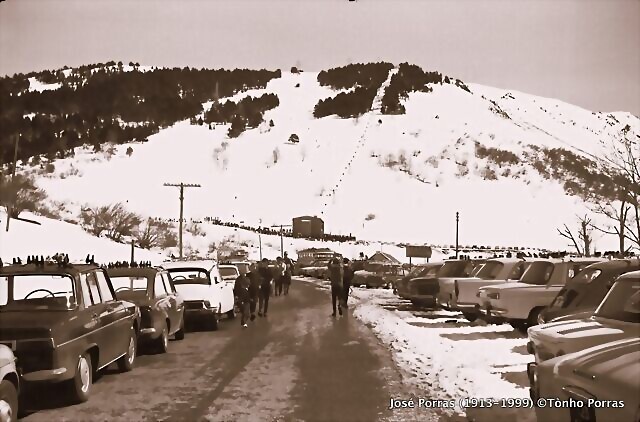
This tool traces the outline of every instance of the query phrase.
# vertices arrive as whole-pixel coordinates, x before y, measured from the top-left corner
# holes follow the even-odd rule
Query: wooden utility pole
[[[459,253],[459,212],[456,212],[456,250],[455,248],[456,254],[456,259],[458,259]]]
[[[275,225],[271,227],[273,227],[275,228],[279,227],[280,229],[281,247],[281,257],[284,258],[283,245],[283,227],[292,227],[292,225]]]
[[[184,191],[184,187],[202,187],[198,184],[190,184],[182,183],[176,184],[164,183],[164,186],[176,187],[180,188],[180,208],[179,231],[179,258],[182,259],[183,257],[183,213]]]
[[[135,251],[135,243],[133,239],[131,241],[131,255],[130,264],[133,265],[135,261],[134,257]]]
[[[18,145],[20,137],[19,135],[15,135],[15,143],[14,156],[12,172],[11,182],[11,189],[14,190],[14,180],[16,171],[17,161],[18,149]],[[8,232],[9,230],[11,215],[13,211],[13,203],[17,198],[17,190],[15,197],[11,199],[8,207],[7,208],[7,216],[6,231]]]

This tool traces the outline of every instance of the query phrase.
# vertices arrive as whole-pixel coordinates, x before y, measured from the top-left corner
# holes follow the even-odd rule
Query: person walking
[[[234,291],[235,301],[240,311],[241,315],[241,319],[240,323],[243,328],[247,327],[246,321],[249,310],[250,304],[250,291],[251,283],[249,278],[246,275],[242,274],[236,278],[233,291]]]
[[[276,259],[276,263],[273,269],[273,276],[275,287],[275,296],[279,296],[282,294],[284,277],[285,271],[285,265],[282,257],[278,256]]]
[[[259,295],[258,312],[258,316],[262,316],[266,317],[267,315],[269,300],[271,294],[272,286],[273,275],[269,267],[267,258],[263,258],[258,268],[258,272],[261,279],[260,284]]]
[[[348,300],[352,281],[354,277],[354,271],[352,267],[349,259],[345,257],[343,260],[343,304],[346,309],[348,309]]]
[[[249,268],[249,273],[248,271],[246,275],[250,282],[249,290],[249,294],[250,320],[254,321],[256,317],[255,313],[261,287],[262,279],[258,271],[258,266],[254,263],[252,263]]]
[[[335,317],[336,315],[336,300],[338,303],[338,311],[341,316],[342,314],[342,301],[343,295],[342,291],[343,275],[343,267],[338,258],[333,258],[328,265],[329,276],[331,284],[332,305],[333,311],[332,316]]]
[[[284,295],[288,295],[290,284],[291,286],[291,281],[293,273],[293,263],[289,257],[288,256],[287,252],[284,252],[285,273],[283,281]]]

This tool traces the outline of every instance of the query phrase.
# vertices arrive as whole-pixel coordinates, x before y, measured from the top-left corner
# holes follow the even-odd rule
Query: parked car
[[[518,281],[499,285],[488,286],[479,289],[478,294],[480,309],[487,318],[494,322],[506,321],[516,328],[521,329],[538,324],[538,315],[543,309],[551,304],[558,293],[567,282],[589,265],[603,261],[596,258],[573,258],[568,260],[552,259],[537,259],[532,262]]]
[[[15,421],[18,417],[20,384],[19,377],[15,363],[16,359],[11,349],[4,345],[0,344],[0,421]]]
[[[546,422],[597,421],[636,422],[640,416],[640,338],[630,338],[603,344],[578,352],[548,360],[538,365],[530,364],[528,368],[531,388],[531,396],[535,403],[541,397],[549,403],[553,400],[561,400],[565,403],[573,401],[575,405],[571,407],[561,406],[535,406],[537,420]]]
[[[251,262],[247,261],[231,261],[228,263],[234,266],[238,269],[239,273],[244,275],[250,271]]]
[[[394,292],[400,297],[406,299],[411,299],[409,287],[409,282],[412,280],[427,279],[436,278],[439,269],[443,266],[444,262],[434,262],[425,264],[417,265],[412,268],[407,275],[396,281],[394,285]]]
[[[140,311],[134,303],[117,299],[109,277],[103,269],[94,264],[68,264],[68,256],[64,263],[57,263],[40,261],[23,265],[12,265],[0,268],[0,343],[11,347],[17,357],[18,371],[26,382],[67,382],[71,398],[75,402],[87,401],[92,391],[92,383],[96,372],[115,361],[121,371],[130,371],[134,365],[137,349],[137,338],[140,325]]]
[[[478,296],[478,290],[482,287],[514,283],[520,279],[531,262],[515,258],[495,258],[488,260],[485,264],[473,277],[463,278],[453,280],[453,294],[450,298],[450,303],[449,307],[454,310],[458,310],[462,312],[466,319],[473,322],[480,316],[480,300]]]
[[[437,273],[437,277],[420,277],[410,280],[407,284],[407,295],[409,300],[416,305],[435,305],[437,296],[440,291],[440,280],[452,279],[452,282],[455,278],[464,277],[469,277],[484,264],[485,260],[446,260]]]
[[[538,323],[554,322],[591,316],[607,293],[617,277],[627,272],[640,270],[640,259],[617,259],[590,265],[568,282],[558,293],[555,299],[538,315]]]
[[[635,271],[620,276],[597,309],[592,317],[582,319],[549,323],[529,328],[528,332],[529,342],[527,346],[529,352],[535,355],[535,362],[539,363],[549,359],[582,350],[600,344],[626,338],[640,338],[640,271]]]
[[[234,265],[230,264],[225,265],[221,264],[218,267],[221,277],[224,282],[234,284],[237,278],[240,274],[239,268]]]
[[[383,287],[390,288],[394,282],[400,279],[405,275],[405,271],[402,266],[397,264],[375,263],[367,263],[364,270],[359,270],[354,272],[354,277],[351,283],[354,286],[358,287],[363,286],[367,288],[372,287],[378,288]]]
[[[235,318],[233,285],[223,282],[217,267],[217,262],[212,260],[200,260],[198,261],[176,261],[163,263],[162,268],[166,269],[177,291],[184,298],[185,310],[185,317],[187,324],[191,321],[205,321],[212,330],[217,330],[222,314],[226,314],[230,318]]]
[[[297,272],[299,275],[321,279],[328,279],[328,266],[330,259],[315,260],[311,265],[304,267],[299,268]]]
[[[158,267],[139,267],[137,268],[111,268],[107,270],[118,299],[129,301],[138,305],[141,315],[141,322],[139,332],[139,343],[151,345],[158,353],[166,353],[168,349],[169,337],[174,335],[176,340],[183,340],[185,335],[184,318],[184,303],[182,298],[177,292],[166,271]]]

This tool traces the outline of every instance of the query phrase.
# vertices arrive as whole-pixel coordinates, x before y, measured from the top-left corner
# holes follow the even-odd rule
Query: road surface
[[[258,318],[245,329],[241,329],[239,318],[222,322],[217,332],[188,332],[183,341],[171,341],[166,355],[140,355],[132,372],[120,374],[109,366],[95,382],[90,400],[80,405],[68,406],[58,387],[38,388],[29,392],[26,421],[124,420],[185,421],[205,420],[216,421],[360,421],[441,420],[436,411],[423,409],[388,409],[390,398],[408,398],[419,393],[402,384],[400,372],[394,365],[390,352],[380,344],[369,328],[352,316],[332,318],[329,291],[294,279],[289,296],[272,297],[268,319]]]

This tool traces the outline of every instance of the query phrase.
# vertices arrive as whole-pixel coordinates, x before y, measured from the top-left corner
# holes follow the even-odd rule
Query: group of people
[[[332,308],[333,309],[332,316],[336,317],[336,307],[340,316],[343,314],[343,308],[348,309],[348,300],[351,284],[354,277],[354,271],[348,258],[344,257],[342,261],[342,264],[338,258],[333,258],[328,265],[329,277],[331,284]]]
[[[264,258],[256,264],[251,264],[248,272],[239,276],[235,281],[234,290],[235,299],[241,315],[241,325],[247,328],[247,315],[252,322],[256,317],[255,313],[257,304],[259,317],[267,317],[269,300],[273,292],[277,296],[288,295],[291,282],[291,278],[293,270],[293,264],[285,251],[284,257],[277,257],[274,267],[270,268],[268,259]],[[273,291],[272,286],[275,286],[275,292]]]

